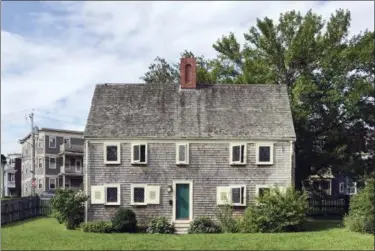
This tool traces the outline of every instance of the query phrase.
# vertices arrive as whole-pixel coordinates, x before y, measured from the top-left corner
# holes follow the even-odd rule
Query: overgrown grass
[[[109,234],[85,233],[80,230],[66,230],[64,225],[59,225],[54,218],[40,218],[22,223],[18,223],[3,227],[2,232],[2,250],[9,250],[118,250],[225,250],[276,250],[352,250],[374,250],[374,236],[367,234],[353,233],[344,228],[340,221],[321,221],[309,222],[308,227],[312,231],[296,233],[264,234],[201,234],[179,235],[135,234],[123,234],[117,233]]]

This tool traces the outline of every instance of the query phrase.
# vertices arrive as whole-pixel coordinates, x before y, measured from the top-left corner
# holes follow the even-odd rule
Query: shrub
[[[112,226],[114,231],[117,232],[127,232],[132,233],[136,232],[137,228],[136,214],[130,209],[122,208],[120,207],[117,211],[115,215],[112,219]]]
[[[51,200],[51,204],[54,216],[60,224],[65,223],[67,229],[75,229],[83,220],[84,207],[83,202],[87,201],[88,197],[81,191],[75,193],[71,190],[62,190],[58,189],[54,196]]]
[[[221,232],[221,231],[220,227],[213,222],[210,218],[206,217],[198,217],[200,218],[196,218],[192,223],[191,221],[188,231],[189,234],[194,233],[217,233]]]
[[[285,192],[281,192],[278,188],[272,188],[269,193],[266,192],[263,196],[257,199],[257,204],[249,206],[246,210],[239,224],[240,232],[247,232],[251,233],[256,232],[279,232],[296,231],[301,230],[307,219],[306,215],[308,208],[307,198],[306,194],[295,191],[293,188],[287,188]]]
[[[374,185],[375,180],[371,179],[368,183],[363,190],[359,191],[358,194],[354,195],[351,199],[350,203],[349,214],[344,219],[345,226],[349,228],[351,231],[365,233],[375,234],[375,183]]]
[[[111,222],[105,221],[92,221],[94,222],[89,222],[81,224],[82,231],[85,232],[104,233],[110,233],[112,230],[112,226]]]
[[[238,223],[233,217],[233,209],[231,205],[229,204],[222,206],[219,207],[217,215],[217,218],[219,222],[220,227],[223,232],[229,233],[233,233],[238,232]]]
[[[150,233],[161,233],[166,234],[173,233],[174,231],[174,226],[168,222],[168,220],[164,217],[157,217],[149,221],[147,232]]]

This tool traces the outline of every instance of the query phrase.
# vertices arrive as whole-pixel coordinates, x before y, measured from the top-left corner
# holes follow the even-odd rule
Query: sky
[[[140,77],[145,73],[155,57],[160,56],[171,62],[177,62],[181,52],[186,49],[210,59],[216,55],[212,47],[213,43],[222,36],[233,32],[243,45],[244,40],[243,35],[256,23],[256,19],[267,17],[277,20],[281,12],[296,10],[305,13],[310,9],[327,19],[337,8],[350,9],[352,20],[350,36],[366,29],[374,31],[374,3],[370,1],[305,1],[291,2],[219,1],[171,2],[167,1],[151,2],[108,1],[74,2],[1,1],[1,153],[9,153],[20,152],[19,140],[30,132],[31,125],[27,115],[34,111],[35,126],[75,130],[84,130],[95,85],[99,83],[141,83]]]

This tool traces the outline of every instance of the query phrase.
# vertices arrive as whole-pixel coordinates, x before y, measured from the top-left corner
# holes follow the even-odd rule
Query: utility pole
[[[32,153],[31,159],[32,173],[32,186],[31,188],[32,196],[35,196],[35,187],[33,184],[35,181],[35,144],[34,127],[34,113],[32,112],[29,116],[31,124],[31,132],[32,148],[31,155]]]

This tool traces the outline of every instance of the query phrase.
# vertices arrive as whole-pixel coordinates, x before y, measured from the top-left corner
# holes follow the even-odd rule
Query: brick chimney
[[[180,84],[182,89],[195,89],[196,87],[196,59],[194,58],[183,58],[181,59],[180,68]]]

